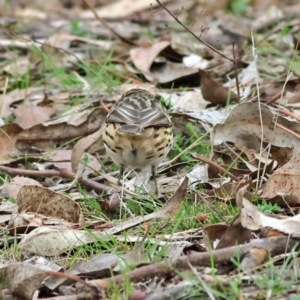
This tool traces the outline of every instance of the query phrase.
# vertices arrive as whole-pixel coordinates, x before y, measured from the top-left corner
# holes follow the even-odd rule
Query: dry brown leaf
[[[43,281],[48,275],[47,271],[32,265],[33,264],[20,262],[21,263],[14,263],[10,264],[5,267],[0,269],[0,274],[2,286],[8,288],[13,295],[18,299],[22,299],[29,300],[33,299],[34,293],[40,288]]]
[[[95,9],[97,13],[100,17],[111,18],[116,18],[118,19],[127,17],[134,13],[147,9],[150,10],[151,4],[153,5],[157,5],[156,3],[150,0],[134,0],[136,1],[128,0],[122,0],[117,2],[104,5],[101,8]],[[89,19],[94,18],[94,14],[90,11],[83,11],[80,15],[81,18],[85,18]],[[164,3],[169,2],[169,0],[163,0],[160,2]]]
[[[291,160],[280,168],[277,169],[268,179],[263,189],[263,193],[260,197],[269,198],[276,196],[281,195],[284,197],[287,196],[297,196],[299,201],[300,187],[300,154],[296,154]]]
[[[19,134],[22,132],[22,128],[17,124],[6,124],[1,127],[0,128],[0,150],[1,148],[0,156],[0,163],[6,162],[5,161],[7,157],[8,156],[13,154],[13,150],[15,146],[15,144]]]
[[[231,103],[234,102],[239,102],[238,96],[234,93],[230,91],[230,93],[226,87],[225,87],[219,83],[212,79],[208,73],[202,70],[199,70],[200,74],[200,85],[202,94],[204,99],[214,105],[220,105],[225,106],[227,103],[227,98]]]
[[[50,107],[33,106],[29,106],[19,105],[14,111],[15,116],[16,114],[16,123],[20,125],[23,129],[26,129],[38,124],[45,122],[49,120],[51,115],[55,112],[55,109]]]
[[[92,155],[88,153],[84,153],[82,157],[83,158],[87,160],[88,162],[87,164],[80,161],[78,165],[77,171],[76,175],[80,177],[86,177],[91,174],[95,174],[99,173],[101,169],[101,165],[98,159],[97,159]]]
[[[44,150],[48,150],[54,147],[54,140],[55,142],[70,140],[77,137],[84,136],[91,134],[98,130],[102,126],[106,114],[104,113],[102,108],[96,108],[91,111],[87,109],[79,114],[75,114],[70,113],[70,115],[61,118],[55,121],[47,122],[43,124],[36,125],[28,129],[26,129],[18,136],[17,147],[23,151],[34,146],[38,149]]]
[[[224,234],[221,238],[216,248],[217,249],[225,248],[237,245],[244,244],[250,242],[252,235],[251,231],[246,228],[242,227],[241,220],[239,216],[237,216],[232,222]]]
[[[58,162],[67,161],[71,161],[72,150],[62,150],[58,149],[58,150],[51,151],[50,153],[47,153],[47,155],[43,155],[43,157],[45,161]]]
[[[233,108],[226,120],[222,123],[216,125],[213,130],[211,136],[211,141],[213,145],[218,145],[224,142],[232,142],[241,149],[245,148],[250,150],[254,153],[261,153],[261,137],[263,131],[263,141],[279,147],[294,147],[295,151],[300,151],[300,139],[290,132],[279,127],[275,127],[273,121],[274,116],[270,108],[263,104],[254,103],[247,102],[249,103],[241,103]],[[279,116],[277,120],[279,124],[280,124],[292,131],[296,132],[300,132],[300,123],[288,120]],[[260,122],[260,109],[263,122],[262,126]],[[265,158],[268,152],[266,151],[261,154]]]
[[[231,182],[222,184],[219,188],[215,189],[214,190],[214,194],[221,198],[225,201],[229,201],[231,199],[235,197],[239,189],[244,186],[247,185],[249,192],[251,189],[252,185],[252,181],[250,178],[250,180],[243,182],[242,181],[238,182]]]
[[[205,226],[207,227],[203,228],[203,233],[204,241],[208,250],[211,249],[216,249],[219,242],[227,230],[229,226],[225,224],[212,224],[214,225]]]
[[[18,89],[14,90],[13,91],[1,96],[0,103],[0,108],[1,106],[0,113],[0,117],[6,117],[6,118],[12,115],[13,111],[10,107],[10,105],[17,101],[24,100],[26,96],[27,96],[35,92],[42,92],[44,89],[44,87],[33,87],[35,88],[30,88],[22,90]]]
[[[84,221],[81,209],[79,205],[74,201],[68,197],[64,195],[56,193],[46,188],[35,186],[24,186],[20,188],[17,196],[18,210],[19,214],[24,211],[42,214],[46,216],[60,218],[72,223],[82,224]]]
[[[102,134],[105,127],[102,124],[102,126],[99,130],[92,134],[79,140],[75,145],[74,147],[73,147],[71,160],[72,164],[72,168],[73,172],[76,172],[79,162],[84,152],[88,151],[88,150],[93,144],[98,143],[102,138]]]
[[[39,182],[33,179],[27,177],[15,176],[12,181],[6,184],[5,187],[8,190],[9,196],[10,197],[14,198],[12,199],[17,199],[17,195],[19,191],[19,190],[22,186],[29,185],[42,186]]]
[[[259,235],[260,238],[268,238],[281,236],[285,235],[285,234],[277,230],[272,229],[268,228],[262,228]]]

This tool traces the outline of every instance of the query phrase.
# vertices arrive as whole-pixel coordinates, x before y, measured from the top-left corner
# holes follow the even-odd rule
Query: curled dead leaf
[[[225,87],[219,83],[212,79],[208,73],[202,70],[199,70],[200,76],[200,81],[201,91],[203,96],[206,101],[208,101],[214,105],[221,105],[225,106],[227,103],[227,99],[231,102],[239,102],[238,96],[233,92],[229,91],[228,88]]]

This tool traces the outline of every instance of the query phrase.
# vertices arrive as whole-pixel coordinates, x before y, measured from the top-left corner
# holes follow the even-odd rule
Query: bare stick
[[[157,3],[175,20],[195,38],[206,46],[210,49],[224,58],[232,62],[233,63],[235,63],[235,60],[231,58],[228,57],[222,53],[206,42],[199,37],[194,33],[185,25],[168,9],[165,5],[160,2],[160,0],[156,0]]]
[[[114,35],[122,41],[126,43],[127,44],[132,45],[136,45],[136,44],[129,40],[123,37],[114,30],[103,18],[99,17],[99,16],[95,10],[90,4],[88,1],[89,0],[82,0],[89,8],[92,12],[97,20],[106,28],[111,31]]]
[[[108,194],[113,194],[111,193],[117,192],[117,189],[113,187],[101,184],[91,179],[79,177],[78,178],[77,177],[76,174],[65,168],[60,169],[56,171],[56,170],[37,171],[35,170],[27,170],[7,167],[5,166],[0,166],[0,170],[8,174],[15,176],[19,176],[42,177],[51,177],[56,176],[64,178],[77,179],[80,184],[94,190],[99,193],[104,191]]]
[[[222,173],[225,175],[226,174],[228,174],[229,177],[235,181],[238,182],[240,181],[240,179],[230,172],[226,170],[226,169],[209,159],[204,156],[194,152],[195,153],[190,153],[191,156],[204,162],[207,163],[212,166],[216,168]]]
[[[299,239],[295,238],[290,238],[290,236],[282,236],[274,239],[269,238],[253,240],[249,243],[200,253],[194,253],[188,256],[180,256],[179,258],[171,260],[164,260],[161,262],[139,267],[124,274],[119,275],[110,278],[98,280],[93,280],[89,282],[96,286],[103,283],[103,281],[109,283],[113,282],[117,284],[122,285],[126,278],[130,280],[130,282],[139,282],[148,280],[156,276],[160,278],[170,275],[176,274],[176,270],[182,270],[189,269],[189,263],[193,266],[211,266],[212,257],[215,264],[229,262],[234,258],[241,257],[250,251],[253,247],[260,247],[265,249],[269,252],[271,257],[292,251],[293,248],[299,249]]]
[[[239,82],[238,73],[237,66],[237,62],[235,52],[235,44],[233,40],[232,44],[232,48],[234,61],[233,60],[234,70],[236,82],[237,93],[239,101],[240,101],[240,95]]]

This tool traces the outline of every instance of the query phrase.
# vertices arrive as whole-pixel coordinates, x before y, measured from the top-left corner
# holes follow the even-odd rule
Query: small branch
[[[235,60],[231,58],[228,57],[222,53],[206,42],[199,37],[195,34],[185,25],[168,9],[165,5],[160,2],[160,0],[156,0],[156,1],[171,17],[175,20],[195,38],[206,46],[210,49],[224,58],[232,62],[233,63],[235,63]]]
[[[56,170],[41,171],[31,170],[17,169],[4,166],[0,166],[0,170],[11,175],[15,176],[19,176],[42,177],[51,177],[56,176],[58,177],[74,179],[77,178],[80,184],[94,190],[99,193],[101,193],[104,191],[108,194],[116,193],[118,191],[115,188],[95,182],[94,180],[86,178],[77,177],[76,174],[65,168],[56,171]]]
[[[232,179],[237,182],[238,182],[241,180],[233,174],[228,171],[224,168],[211,160],[197,153],[190,153],[191,156],[204,162],[216,168],[225,175],[225,174],[227,175]]]
[[[95,10],[90,4],[88,1],[89,0],[82,0],[89,8],[91,10],[95,17],[103,26],[109,30],[118,38],[123,42],[129,45],[136,46],[136,44],[126,38],[123,37],[114,30],[103,18],[99,17],[99,16]]]
[[[213,259],[214,264],[230,262],[234,258],[241,257],[247,253],[252,249],[256,247],[264,248],[269,252],[271,257],[292,251],[293,248],[299,249],[299,239],[287,236],[276,238],[269,238],[253,240],[249,243],[205,252],[199,253],[194,253],[188,256],[180,256],[179,258],[171,260],[166,260],[137,268],[126,273],[111,278],[98,280],[92,280],[90,283],[97,285],[105,283],[111,283],[113,282],[121,286],[126,279],[132,282],[137,282],[146,281],[157,276],[159,279],[167,276],[176,274],[180,270],[184,270],[189,269],[189,263],[193,266],[206,266],[210,267]]]
[[[297,115],[293,113],[286,109],[279,109],[278,112],[285,115],[293,118],[297,120],[298,121],[300,121],[300,117]]]
[[[240,102],[240,95],[239,80],[238,76],[237,63],[235,52],[235,44],[236,43],[232,42],[232,47],[234,62],[233,61],[234,69],[235,77],[236,81],[237,95]]]
[[[280,99],[281,95],[282,95],[282,91],[280,91],[268,100],[266,101],[266,105],[269,105],[273,103],[277,100]]]

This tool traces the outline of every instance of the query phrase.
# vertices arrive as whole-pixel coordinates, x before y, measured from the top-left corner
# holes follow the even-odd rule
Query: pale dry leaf
[[[239,78],[240,92],[241,100],[245,100],[250,95],[252,90],[252,86],[256,84],[256,82],[261,83],[261,80],[259,76],[259,71],[256,64],[256,60],[253,60],[250,64],[239,73],[238,78]],[[230,88],[234,88],[236,91],[236,82],[234,78],[224,85],[225,86]]]
[[[166,62],[158,66],[153,67],[150,72],[144,74],[147,80],[160,83],[168,83],[172,82],[176,80],[181,81],[186,81],[191,83],[195,83],[199,81],[199,77],[198,70],[196,69],[189,68],[185,67],[182,63],[176,63],[168,61],[166,61]]]
[[[213,126],[220,123],[220,122],[224,121],[225,117],[225,114],[224,114],[215,108],[217,107],[210,107],[212,108],[204,109],[202,110],[197,112],[191,111],[187,112],[183,112],[186,116],[191,117],[195,119],[200,122],[202,126],[206,131],[210,131],[212,127]]]
[[[93,115],[98,114],[100,115],[101,113],[98,108],[85,108],[82,106],[74,106],[61,116],[59,117],[44,123],[45,126],[54,125],[63,123],[67,123],[69,125],[78,126],[87,121],[90,116],[95,116]]]
[[[129,264],[133,264],[135,265],[141,261],[142,256],[140,252],[139,245],[136,248],[128,252],[123,255],[118,255],[118,256],[113,253],[101,253],[84,262],[80,262],[74,265],[64,273],[71,276],[78,276],[80,275],[85,277],[92,276],[96,274],[101,277],[108,277],[112,271],[116,271],[125,268],[124,262],[126,262],[126,267]],[[69,278],[65,278],[54,276],[45,279],[45,284],[49,289],[53,290],[64,283]]]
[[[24,211],[42,214],[49,217],[56,217],[60,219],[63,219],[69,222],[82,224],[84,220],[81,209],[78,203],[74,201],[65,195],[59,194],[52,191],[46,188],[37,186],[24,186],[20,188],[17,196],[18,210],[19,214]]]
[[[4,67],[2,70],[14,76],[18,77],[22,77],[28,70],[32,63],[30,61],[28,57],[18,57],[17,59]]]
[[[170,46],[170,42],[166,41],[160,41],[148,47],[143,47],[135,48],[131,49],[129,53],[134,64],[139,70],[146,74],[150,73],[150,69],[152,64],[154,60],[159,54],[161,51]]]
[[[22,233],[27,232],[37,227],[44,226],[51,226],[51,228],[68,229],[73,227],[75,223],[71,223],[63,219],[55,217],[47,216],[33,212],[22,212],[20,213],[13,213],[9,221],[8,227],[9,229],[13,229],[14,232],[18,233]]]
[[[0,214],[7,213],[11,213],[17,210],[17,204],[9,201],[2,200],[0,206]]]
[[[300,140],[293,134],[279,127],[275,127],[273,120],[274,115],[269,107],[263,104],[253,103],[241,103],[233,108],[229,115],[224,122],[215,126],[212,132],[211,137],[212,145],[219,145],[225,142],[231,142],[241,149],[245,148],[255,153],[261,153],[261,136],[264,142],[280,147],[290,147],[294,146],[295,151],[300,151]],[[279,124],[280,124],[292,131],[296,132],[300,132],[300,123],[294,121],[290,121],[284,118],[279,116],[277,120]],[[263,125],[260,121],[260,110],[262,115]],[[261,154],[263,155],[267,155],[267,151]]]
[[[0,217],[0,222],[1,226],[5,226],[8,221],[10,221],[11,217],[11,215],[9,214],[1,214]]]
[[[144,47],[134,48],[130,50],[130,55],[133,62],[137,69],[138,69],[143,73],[147,80],[156,82],[160,83],[164,83],[171,82],[177,79],[181,79],[190,76],[197,77],[193,80],[197,80],[198,76],[198,71],[196,69],[188,68],[182,63],[177,62],[177,63],[166,60],[162,63],[157,64],[153,64],[155,60],[163,50],[169,52],[173,54],[173,56],[178,56],[179,60],[182,56],[178,53],[170,46],[170,42],[166,41],[160,41],[148,47]]]
[[[241,222],[244,227],[253,230],[257,230],[265,227],[269,227],[277,230],[287,234],[291,234],[295,236],[299,236],[300,218],[300,214],[296,215],[292,217],[288,217],[284,219],[280,219],[273,217],[268,216],[257,210],[256,206],[251,203],[247,199],[243,198],[243,207],[241,211]]]
[[[291,158],[286,164],[279,168],[275,170],[273,174],[269,177],[266,183],[263,188],[263,194],[260,196],[266,198],[271,198],[278,195],[285,196],[298,196],[300,193],[300,152]]]
[[[60,48],[69,49],[70,45],[71,42],[76,41],[80,41],[84,43],[96,45],[100,48],[104,50],[110,50],[113,45],[112,41],[95,40],[84,37],[76,36],[63,33],[58,33],[60,34],[55,34],[50,37],[47,41],[47,45],[48,44],[54,47]]]
[[[210,182],[209,181],[209,179],[207,175],[206,168],[204,165],[196,165],[186,176],[188,177],[191,184],[193,184],[193,186],[197,185],[200,183]]]
[[[272,5],[266,10],[265,10],[263,14],[262,14],[252,22],[252,26],[254,29],[255,30],[266,26],[272,21],[278,20],[279,19],[283,17],[284,15],[283,11],[277,6],[276,5]]]
[[[68,252],[74,248],[90,243],[95,242],[95,235],[99,238],[105,239],[105,236],[101,236],[97,231],[89,233],[89,232],[81,230],[64,229],[52,228],[43,226],[35,229],[29,233],[22,239],[18,245],[18,249],[23,252],[33,253],[44,256],[56,256],[66,252]]]
[[[10,107],[11,104],[18,101],[23,100],[29,95],[35,92],[40,92],[44,90],[44,87],[33,87],[26,89],[22,90],[18,89],[12,91],[1,96],[0,101],[0,117],[6,117],[6,118],[12,115],[13,111]]]
[[[22,212],[20,213],[13,213],[9,221],[8,228],[10,229],[17,230],[14,232],[18,233],[22,233],[28,231],[30,227],[30,229],[43,225],[42,217],[43,218],[45,216],[40,217],[40,215],[33,213]]]
[[[181,112],[187,111],[191,111],[195,112],[202,111],[209,105],[209,102],[204,99],[202,95],[201,91],[194,91],[192,92],[186,92],[178,94],[179,93],[174,93],[170,95],[166,94],[164,98],[169,100],[171,102],[173,111],[177,111],[178,110]],[[170,97],[165,97],[168,95]]]

